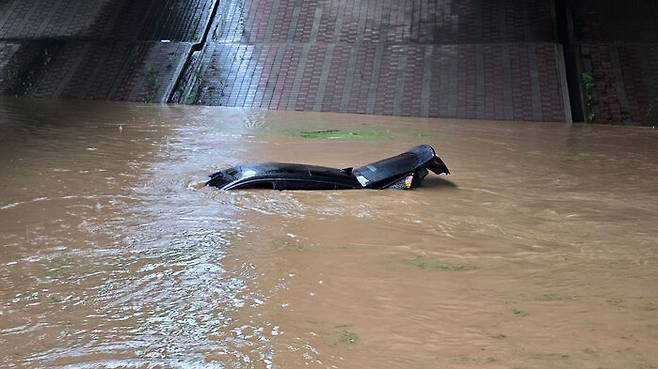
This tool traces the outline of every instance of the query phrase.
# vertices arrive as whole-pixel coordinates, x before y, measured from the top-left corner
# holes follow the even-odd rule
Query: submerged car
[[[225,190],[248,189],[303,190],[376,189],[408,189],[417,187],[427,175],[429,170],[438,175],[450,173],[446,165],[436,154],[434,149],[428,145],[419,145],[402,154],[356,168],[349,168],[341,169],[303,164],[281,163],[267,163],[245,164],[223,170],[211,175],[206,185]]]

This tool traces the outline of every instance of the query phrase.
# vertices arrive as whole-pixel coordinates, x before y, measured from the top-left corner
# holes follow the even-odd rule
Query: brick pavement
[[[401,0],[227,0],[220,3],[209,42],[190,67],[195,73],[188,73],[175,101],[202,104],[289,110],[305,110],[412,116],[561,121],[568,120],[568,100],[562,87],[559,66],[560,50],[556,47],[551,0],[519,2],[510,0]]]
[[[216,17],[209,19],[216,0],[0,0],[0,93],[46,97],[150,101],[166,101],[182,74],[173,102],[236,106],[255,106],[270,109],[332,111],[375,114],[500,119],[568,121],[570,115],[554,21],[553,0],[325,0],[225,0],[219,3]],[[591,108],[595,122],[655,125],[658,120],[658,27],[658,3],[646,1],[626,3],[610,0],[569,0],[574,16],[577,76],[592,75]],[[209,21],[212,26],[208,42],[184,70],[193,42],[198,42]],[[582,80],[571,84],[582,87]]]
[[[356,48],[346,44],[230,44],[212,43],[204,52],[200,64],[202,76],[195,101],[199,104],[250,107],[287,110],[310,110],[410,116],[453,116],[478,119],[499,119],[564,121],[564,108],[560,88],[553,44],[497,44],[435,45],[410,44],[402,45],[369,45]],[[528,66],[531,59],[535,61],[532,67]]]
[[[271,109],[329,111],[412,116],[564,121],[568,119],[568,100],[561,84],[560,53],[556,47],[551,0],[405,0],[227,0],[220,2],[217,17],[210,19],[213,0],[101,0],[93,2],[81,0],[8,0],[0,2],[0,39],[25,51],[21,54],[4,45],[0,55],[12,66],[13,87],[4,89],[31,96],[94,99],[161,101],[167,98],[194,42],[199,40],[206,22],[212,22],[210,37],[204,48],[195,54],[184,73],[175,98],[177,102],[233,106],[254,106]]]
[[[219,13],[214,23],[213,39],[224,43],[341,42],[354,43],[361,42],[449,44],[510,42],[554,42],[554,30],[551,0],[530,0],[522,2],[510,0],[308,0],[227,0],[220,3]]]
[[[199,41],[210,18],[214,0],[157,0],[143,1],[121,0],[10,0],[0,2],[0,74],[4,76],[0,85],[0,92],[46,98],[103,99],[141,101],[166,101],[188,56],[193,42]]]
[[[587,91],[582,87],[584,95],[589,95],[592,101],[591,110],[593,123],[638,124],[654,126],[658,123],[658,21],[658,1],[632,1],[628,3],[611,0],[577,0],[571,3],[575,21],[575,39],[577,53],[582,65],[581,72],[591,77],[593,84],[591,91]],[[584,86],[581,75],[580,85]]]
[[[9,40],[61,39],[78,40],[124,40],[158,41],[164,39],[175,41],[193,42],[199,40],[209,18],[213,0],[148,0],[144,1],[122,0],[0,0],[0,39]]]
[[[58,46],[57,56],[43,66],[29,92],[31,96],[41,98],[57,96],[63,98],[86,99],[119,100],[157,102],[162,100],[170,83],[177,75],[177,68],[187,55],[191,44],[185,43],[132,42],[109,41],[107,42],[67,42]]]
[[[637,43],[625,44],[603,43],[581,44],[580,49],[585,61],[583,72],[592,76],[593,86],[590,93],[592,101],[591,111],[594,123],[637,124],[654,126],[658,121],[658,65],[654,62],[658,60],[658,43]]]

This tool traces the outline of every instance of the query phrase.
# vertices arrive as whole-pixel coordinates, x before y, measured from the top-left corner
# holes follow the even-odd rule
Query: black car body
[[[388,188],[405,189],[417,187],[427,174],[429,170],[437,174],[449,174],[449,170],[430,145],[419,145],[402,154],[366,165],[361,167],[340,169],[303,164],[275,163],[244,164],[226,169],[211,175],[206,184],[223,190],[250,189],[257,188],[283,190],[328,190],[351,189],[384,189]]]

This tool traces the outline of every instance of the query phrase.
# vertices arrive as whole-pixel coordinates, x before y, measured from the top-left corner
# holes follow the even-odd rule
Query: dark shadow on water
[[[458,186],[453,182],[448,180],[441,177],[433,176],[429,176],[425,179],[424,179],[420,187],[421,188],[431,188],[452,189],[458,189]]]

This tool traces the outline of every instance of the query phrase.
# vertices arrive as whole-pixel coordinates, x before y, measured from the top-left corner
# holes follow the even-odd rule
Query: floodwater
[[[0,100],[0,367],[5,368],[422,368],[657,368],[658,356],[658,131],[640,128],[399,118],[339,114],[291,113],[219,108],[79,102],[44,102]],[[209,173],[243,161],[290,161],[344,167],[362,164],[396,154],[420,143],[433,144],[454,174],[430,177],[415,191],[224,192],[195,185]]]

